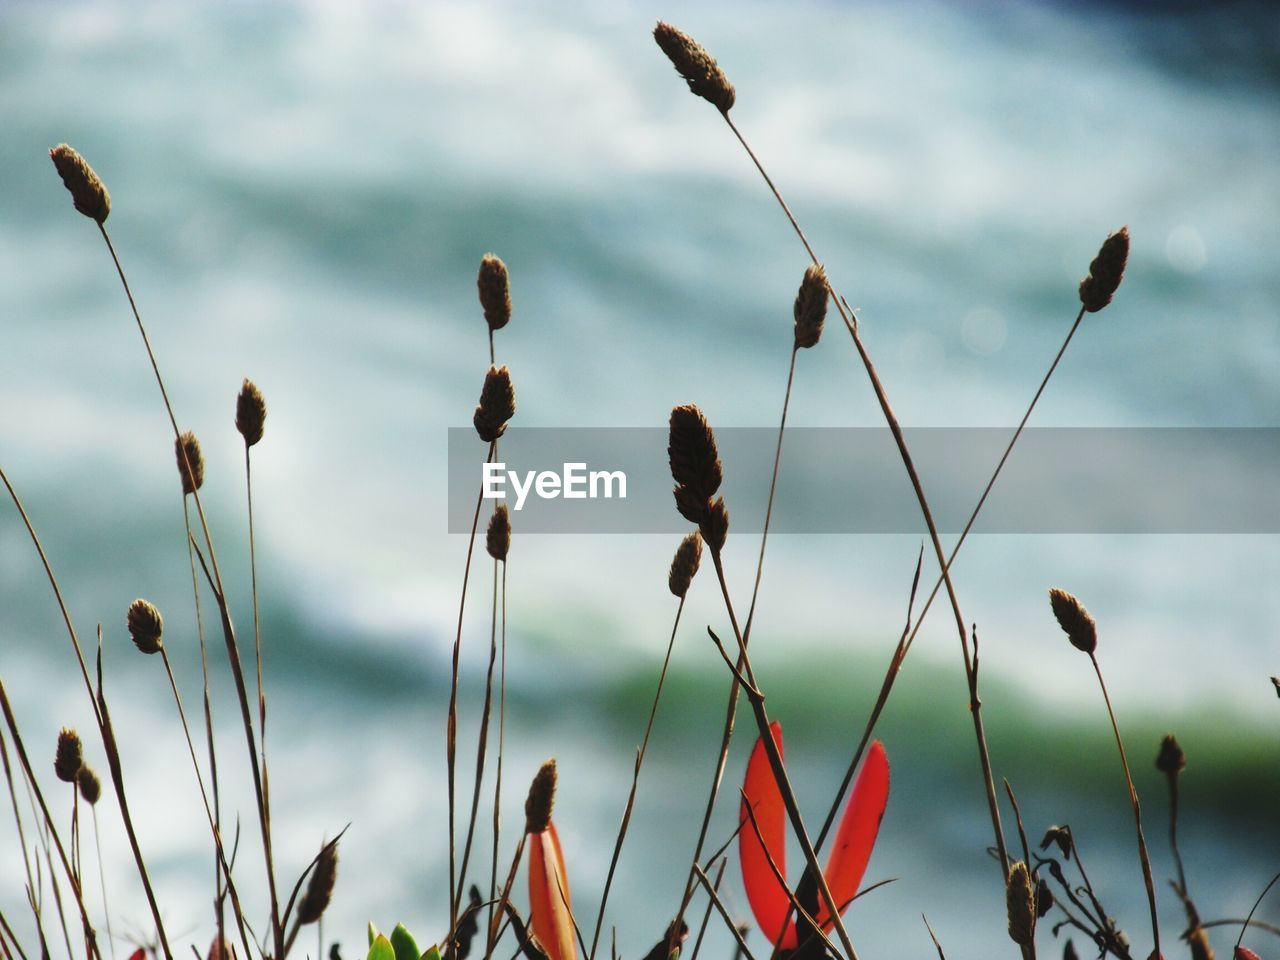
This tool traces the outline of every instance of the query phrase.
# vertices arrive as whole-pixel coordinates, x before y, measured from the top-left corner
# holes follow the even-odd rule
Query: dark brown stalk
[[[101,960],[94,932],[81,891],[67,854],[28,758],[2,678],[0,678],[0,710],[4,716],[15,751],[27,782],[34,794],[48,835],[52,840],[62,866],[70,883],[80,914],[90,955]]]
[[[1000,475],[1049,381],[1059,364],[1083,319],[1085,311],[1082,306],[1057,353],[1049,366],[979,498],[968,518],[961,534],[946,560],[944,571],[949,571]],[[911,646],[944,580],[940,573],[907,640],[907,649]]]
[[[459,893],[464,885],[475,831],[486,760],[488,737],[492,707],[493,678],[498,655],[498,644],[497,640],[498,618],[499,561],[494,559],[494,569],[491,620],[491,643],[486,677],[485,692],[477,741],[476,766],[470,814],[458,879]]]
[[[13,954],[9,948],[12,943],[12,949],[17,951],[18,957],[22,960],[27,960],[27,957],[2,911],[0,911],[0,947],[6,960],[13,960]]]
[[[214,546],[198,489],[194,489],[192,493],[209,557],[215,595],[241,710],[251,764],[260,829],[262,836],[270,902],[274,953],[277,958],[283,957],[284,933],[281,925],[272,846],[269,813],[265,803],[260,766],[243,671]],[[181,443],[182,436],[154,352],[120,261],[104,224],[99,222],[98,227],[109,251],[125,292],[157,382],[175,438],[183,452],[185,468],[189,473],[192,466]]]
[[[451,938],[457,926],[461,880],[457,875],[457,861],[455,835],[456,801],[455,797],[457,706],[460,649],[469,577],[484,492],[482,487],[478,494],[468,541],[463,581],[460,596],[457,626],[451,661],[451,682],[446,731],[447,784],[448,788],[448,825],[450,876],[450,924]],[[486,463],[493,459],[496,451],[496,440],[489,442]],[[446,960],[453,957],[452,938],[446,944]]]
[[[700,865],[695,864],[694,869],[696,878],[704,887],[711,901],[727,926],[733,934],[738,948],[748,960],[756,960],[737,925],[733,921],[718,893],[715,886],[711,883]]]
[[[502,920],[509,905],[510,896],[522,859],[526,844],[527,835],[522,833],[518,842],[507,877],[497,903],[497,915],[494,921],[494,926]],[[501,936],[496,929],[490,929],[490,942],[496,945]],[[456,931],[456,927],[450,931],[449,943],[452,943]],[[490,953],[494,949],[490,946]]]
[[[745,688],[772,771],[779,788],[793,831],[799,842],[808,867],[846,953],[847,960],[857,960],[857,955],[840,914],[840,906],[835,900],[829,888],[806,828],[780,753],[771,733],[769,720],[741,631],[739,627],[728,590],[719,548],[712,546],[711,554],[724,601],[739,649],[739,661],[744,669],[749,686]]]
[[[877,372],[860,338],[856,323],[842,300],[832,288],[832,298],[859,355],[891,432],[918,501],[950,600],[958,632],[970,695],[970,708],[997,849],[1002,887],[1008,871],[1008,858],[1000,819],[999,808],[994,782],[965,624],[956,593],[946,566],[947,562],[933,516],[900,426]],[[728,114],[723,113],[724,119],[749,156],[783,210],[813,262],[820,265],[819,259],[778,190],[751,148]],[[772,740],[766,735],[766,745]]]
[[[706,931],[709,925],[710,916],[714,906],[709,897],[692,953],[690,955],[689,960],[697,960]],[[713,887],[718,893],[727,865],[727,860],[723,859],[719,862]]]
[[[70,614],[47,556],[21,501],[4,470],[0,467],[0,478],[17,510],[40,559],[71,641],[87,692],[92,703],[95,717],[108,759],[112,780],[126,832],[157,931],[157,935],[166,960],[173,960],[155,896],[136,836],[124,791],[122,770],[109,718],[105,709],[105,699],[95,692]],[[23,766],[30,778],[30,767],[23,756]],[[81,902],[82,917],[87,926],[88,917]],[[11,733],[17,727],[11,723]],[[94,952],[100,957],[95,943]]]
[[[633,811],[640,775],[664,686],[686,597],[681,597],[675,616],[668,646],[661,669],[644,734],[635,761],[632,780],[621,823],[616,838],[599,907],[591,948],[586,954],[587,960],[594,960],[602,927],[606,907],[612,884]],[[676,922],[674,929],[680,929],[680,921]]]
[[[731,686],[720,748],[714,774],[691,862],[691,867],[681,904],[674,922],[674,928],[679,929],[695,889],[696,881],[693,871],[701,859],[728,757],[736,720],[736,712],[740,688],[736,676]],[[776,446],[765,516],[750,605],[743,637],[744,644],[749,643],[759,591],[773,505],[778,481],[781,452],[799,348],[793,345]]]
[[[263,799],[269,816],[270,807],[267,753],[265,733],[267,713],[265,691],[263,680],[263,666],[260,616],[256,567],[256,543],[252,489],[250,443],[245,443],[246,496],[251,576],[251,597],[254,632],[256,676],[259,712],[259,733],[263,786]]]
[[[94,841],[98,865],[99,878],[104,912],[104,921],[107,928],[109,950],[113,960],[115,956],[114,945],[114,935],[111,924],[107,895],[107,887],[105,879],[105,872],[100,839],[100,830],[95,806],[91,806],[91,815],[93,823]]]
[[[1142,826],[1140,803],[1131,775],[1124,746],[1103,676],[1095,654],[1091,651],[1089,655],[1099,682],[1121,760],[1134,816],[1139,855],[1149,905],[1155,956],[1160,957],[1160,939],[1153,878]]]
[[[493,943],[488,939],[493,932],[494,902],[497,896],[497,874],[500,827],[501,792],[505,734],[505,688],[506,666],[506,584],[507,562],[503,560],[501,590],[502,594],[501,605],[500,673],[499,686],[499,730],[496,762],[492,833],[493,837],[491,863],[491,877],[487,934],[486,958],[492,953]]]
[[[207,749],[209,760],[215,826],[221,830],[220,800],[210,695],[207,650],[195,557],[189,507],[185,493],[182,498],[185,530],[195,611],[203,690],[203,715]],[[220,858],[215,851],[214,861],[215,873],[215,910],[217,934],[220,942],[225,942],[224,889],[224,878]]]
[[[1254,914],[1271,889],[1280,879],[1280,873],[1277,873],[1264,888],[1257,898],[1245,920],[1241,924],[1241,930],[1235,944],[1236,951],[1240,948],[1244,934],[1251,924],[1265,926],[1259,922],[1253,920]],[[1272,932],[1280,933],[1280,929],[1273,929]],[[1204,924],[1209,927],[1212,924]]]
[[[42,927],[42,920],[34,895],[36,886],[32,871],[29,848],[27,843],[21,810],[17,798],[8,751],[2,731],[0,731],[0,756],[10,798],[23,859],[23,865],[27,882],[27,888],[30,893],[31,903],[38,927]],[[41,928],[40,937],[43,943],[43,932]]]
[[[243,913],[223,845],[219,828],[215,820],[203,777],[200,771],[192,737],[166,647],[161,645],[160,652],[180,720],[203,805],[214,841],[217,861],[222,875],[226,881],[226,890],[230,897],[246,957],[250,956],[250,941],[247,935]]]

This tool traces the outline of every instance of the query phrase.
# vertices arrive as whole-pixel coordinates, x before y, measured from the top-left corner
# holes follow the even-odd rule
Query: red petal
[[[759,738],[750,756],[743,787],[744,798],[740,812],[739,852],[745,891],[760,930],[772,944],[777,942],[790,904],[789,895],[769,865],[769,855],[784,878],[786,873],[786,816],[781,793],[770,766],[763,739]],[[780,754],[783,748],[780,724],[774,721],[770,728]],[[749,802],[759,831],[759,838],[747,814]],[[795,945],[794,923],[790,923],[788,933],[791,947]]]
[[[1235,947],[1235,960],[1260,960],[1260,957],[1253,951],[1242,946]]]
[[[838,831],[825,874],[833,898],[842,910],[856,894],[871,855],[886,806],[889,792],[889,766],[883,745],[877,740],[870,747],[857,778]],[[831,924],[825,903],[820,905],[817,919],[824,928]]]
[[[529,860],[530,924],[533,934],[552,960],[576,960],[576,948],[573,923],[569,903],[569,888],[557,831],[552,823],[545,832],[528,834]]]

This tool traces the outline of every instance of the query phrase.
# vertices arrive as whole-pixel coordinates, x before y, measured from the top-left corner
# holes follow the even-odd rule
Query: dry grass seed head
[[[137,648],[143,653],[149,655],[158,653],[162,647],[163,619],[157,608],[147,600],[139,598],[132,602],[128,610],[126,620],[128,631]]]
[[[702,542],[700,534],[695,531],[684,538],[677,549],[670,567],[668,581],[670,593],[683,600],[699,568],[702,550]]]
[[[262,439],[266,414],[265,401],[258,387],[246,377],[237,398],[235,425],[248,447],[255,445]]]
[[[689,489],[692,498],[703,503],[712,499],[721,485],[723,476],[714,433],[699,408],[692,404],[674,407],[670,415],[668,449],[670,470],[676,483]]]
[[[190,495],[202,487],[204,475],[204,462],[199,441],[193,432],[187,431],[175,440],[175,455],[184,495]]]
[[[818,343],[822,333],[828,304],[829,288],[823,267],[818,264],[810,264],[806,271],[796,296],[793,308],[795,340],[795,348],[810,348]]]
[[[1008,875],[1006,891],[1009,936],[1016,943],[1027,947],[1033,941],[1035,920],[1035,897],[1030,875],[1025,862],[1017,860],[1011,867]]]
[[[511,318],[512,308],[509,285],[509,275],[505,263],[494,254],[486,254],[482,259],[477,278],[477,283],[479,298],[487,325],[492,332],[506,327]]]
[[[1049,592],[1053,613],[1060,626],[1067,635],[1073,646],[1086,653],[1093,654],[1097,646],[1096,623],[1093,618],[1077,598],[1067,592],[1053,587]]]
[[[82,744],[79,736],[73,728],[62,728],[58,734],[54,765],[55,772],[58,778],[64,782],[75,783],[79,772],[83,764]]]
[[[1156,761],[1156,768],[1171,779],[1176,778],[1186,765],[1185,754],[1172,733],[1164,736]]]
[[[701,535],[714,554],[719,554],[725,545],[729,523],[729,515],[722,497],[717,499],[709,508],[700,526]]]
[[[526,833],[541,833],[548,829],[553,809],[557,780],[556,760],[552,758],[543,763],[532,782],[525,802],[526,824]]]
[[[1089,275],[1080,282],[1078,295],[1086,312],[1098,312],[1110,303],[1123,278],[1129,251],[1129,235],[1126,226],[1108,236],[1090,265]]]
[[[507,423],[514,415],[516,408],[514,390],[508,367],[504,365],[500,367],[491,366],[486,375],[479,403],[474,412],[473,423],[481,439],[486,442],[493,442],[503,434]]]
[[[656,42],[686,82],[691,92],[711,103],[726,115],[735,103],[736,95],[734,87],[716,61],[702,46],[686,33],[667,23],[659,21],[654,28],[653,35]]]
[[[303,925],[314,923],[319,920],[330,903],[335,885],[338,859],[337,842],[324,845],[308,883],[305,893],[298,906],[298,922]]]
[[[486,548],[490,556],[499,561],[506,561],[509,550],[511,535],[511,528],[508,507],[504,504],[499,504],[495,509],[489,523],[486,535]]]
[[[77,775],[77,784],[82,799],[91,806],[96,805],[101,795],[101,782],[95,772],[87,765],[82,763]]]
[[[49,150],[50,157],[65,186],[72,196],[75,209],[102,226],[110,212],[110,196],[104,184],[93,169],[76,150],[64,143]]]

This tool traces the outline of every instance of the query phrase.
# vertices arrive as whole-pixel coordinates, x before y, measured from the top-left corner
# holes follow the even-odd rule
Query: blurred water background
[[[1107,232],[1127,222],[1134,240],[1128,276],[1113,307],[1087,320],[1033,421],[1054,426],[1279,426],[1280,18],[1272,5],[835,3],[649,4],[14,4],[0,6],[0,456],[40,531],[85,641],[103,623],[109,689],[148,856],[171,933],[204,949],[211,931],[208,837],[159,665],[132,650],[122,623],[130,600],[145,595],[161,607],[190,709],[199,701],[193,607],[169,428],[124,299],[93,224],[74,213],[45,152],[66,139],[88,156],[113,193],[112,235],[134,285],[182,424],[200,434],[208,464],[204,491],[243,642],[250,636],[241,444],[231,419],[241,377],[257,380],[271,411],[254,463],[277,850],[285,878],[349,822],[327,935],[358,957],[366,923],[408,922],[425,942],[442,935],[447,913],[443,730],[465,537],[445,533],[446,427],[467,425],[488,357],[473,278],[482,253],[496,250],[511,268],[516,315],[497,343],[515,378],[524,426],[662,426],[672,403],[698,401],[716,426],[771,426],[780,407],[803,251],[714,109],[688,95],[648,35],[658,16],[687,28],[714,52],[739,89],[735,113],[863,322],[863,337],[907,426],[1013,426],[1076,312],[1075,285]],[[954,568],[965,616],[979,625],[986,722],[997,772],[1014,783],[1033,840],[1050,822],[1072,822],[1107,905],[1142,944],[1145,908],[1122,782],[1088,661],[1067,645],[1048,612],[1047,586],[1076,592],[1101,621],[1101,655],[1144,798],[1167,936],[1179,931],[1162,780],[1151,765],[1161,734],[1175,729],[1189,754],[1182,835],[1191,885],[1206,918],[1242,915],[1279,864],[1276,651],[1280,557],[1274,536],[978,536]],[[510,674],[504,860],[520,827],[523,789],[542,758],[560,758],[559,822],[581,921],[592,920],[674,606],[664,583],[672,536],[520,536],[517,524],[508,583]],[[954,631],[939,604],[911,656],[880,729],[893,763],[894,790],[868,880],[899,878],[848,913],[862,956],[931,955],[922,910],[953,957],[1009,950]],[[752,644],[808,818],[818,820],[851,750],[901,626],[919,537],[867,535],[773,539]],[[703,628],[727,626],[711,580],[692,591],[610,915],[624,956],[647,952],[676,909],[718,740],[727,680]],[[61,724],[92,727],[57,611],[13,509],[0,510],[0,666],[41,771]],[[831,324],[820,347],[801,357],[791,422],[808,426],[878,426],[880,415],[843,330]],[[219,669],[214,693],[225,791],[243,814],[241,890],[251,900],[263,890],[233,689]],[[476,565],[465,627],[461,782],[469,785],[492,588],[488,561]],[[127,934],[145,935],[150,923],[110,801],[103,802],[107,881]],[[0,826],[0,908],[22,917],[16,838]],[[713,836],[729,835],[751,723],[744,715]],[[729,537],[730,585],[745,606],[758,539]],[[735,863],[728,872],[728,902],[746,919]],[[731,940],[717,925],[703,949],[726,957]]]

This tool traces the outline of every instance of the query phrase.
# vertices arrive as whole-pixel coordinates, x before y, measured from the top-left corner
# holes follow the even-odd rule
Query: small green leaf
[[[414,939],[407,929],[401,924],[397,924],[391,935],[390,942],[394,949],[395,956],[394,960],[420,960],[420,951]]]
[[[371,920],[367,926],[368,946],[372,947],[376,938],[379,934],[379,932]]]
[[[420,960],[441,960],[441,956],[438,945],[432,945],[426,952],[422,954]]]
[[[378,934],[375,939],[367,955],[367,960],[396,960],[396,953],[390,941],[383,934]]]

